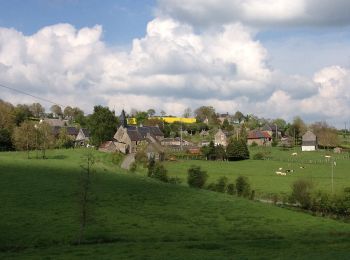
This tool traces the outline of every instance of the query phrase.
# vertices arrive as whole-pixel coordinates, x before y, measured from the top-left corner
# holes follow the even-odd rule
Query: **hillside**
[[[209,191],[191,189],[181,185],[164,184],[150,179],[121,171],[110,162],[110,155],[94,152],[97,160],[93,182],[93,191],[94,199],[86,236],[88,244],[78,246],[74,245],[79,227],[79,209],[77,198],[81,158],[85,150],[57,150],[48,152],[49,160],[26,159],[26,153],[0,153],[0,203],[1,207],[0,222],[0,258],[36,259],[40,258],[53,259],[79,258],[90,259],[142,258],[163,259],[175,258],[180,259],[260,258],[292,258],[345,259],[350,257],[350,225],[342,222],[301,213]]]

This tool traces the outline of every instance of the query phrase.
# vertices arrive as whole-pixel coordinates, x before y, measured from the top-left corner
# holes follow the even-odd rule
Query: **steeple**
[[[128,126],[127,121],[127,120],[124,109],[123,109],[119,118],[119,119],[121,126],[123,126],[125,128]]]

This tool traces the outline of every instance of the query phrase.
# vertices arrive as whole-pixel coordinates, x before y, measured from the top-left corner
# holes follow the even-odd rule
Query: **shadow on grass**
[[[55,159],[60,160],[65,159],[69,156],[63,155],[56,155],[54,156],[50,156],[46,158],[49,159]]]

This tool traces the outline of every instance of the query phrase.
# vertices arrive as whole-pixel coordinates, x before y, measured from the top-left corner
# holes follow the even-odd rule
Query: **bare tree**
[[[45,112],[45,108],[39,103],[32,103],[34,104],[30,105],[30,110],[35,117],[38,118],[43,117]]]
[[[30,150],[35,148],[36,146],[35,139],[36,141],[36,130],[33,123],[28,121],[24,121],[20,126],[15,128],[13,137],[14,143],[15,146],[17,150],[26,150],[28,159],[30,158],[29,156],[29,152]]]
[[[79,211],[80,209],[79,219],[80,225],[79,229],[78,244],[81,244],[83,240],[88,220],[89,220],[91,216],[92,188],[91,189],[92,183],[92,175],[94,172],[93,166],[95,162],[95,159],[91,151],[82,157],[83,161],[80,166],[82,170],[80,175],[79,182]]]
[[[51,112],[56,116],[61,116],[63,115],[61,107],[55,104],[56,105],[52,105],[50,109]]]
[[[185,109],[183,115],[185,118],[188,118],[192,116],[192,111],[190,107],[189,107]]]

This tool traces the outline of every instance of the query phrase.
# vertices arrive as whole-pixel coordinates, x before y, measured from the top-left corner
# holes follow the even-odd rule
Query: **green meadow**
[[[251,160],[233,162],[223,161],[184,160],[166,162],[165,164],[170,176],[176,176],[182,179],[186,185],[187,169],[192,165],[197,165],[207,172],[209,176],[207,183],[214,182],[220,177],[225,176],[232,182],[240,175],[248,177],[252,187],[256,192],[257,195],[264,197],[271,194],[289,194],[291,191],[291,186],[293,182],[299,179],[304,179],[311,180],[314,185],[315,190],[322,190],[327,192],[331,192],[332,188],[331,182],[333,158],[337,164],[333,169],[334,192],[341,193],[345,187],[350,187],[350,159],[349,154],[345,153],[341,154],[335,154],[330,151],[301,152],[299,149],[285,151],[278,148],[259,148],[257,147],[250,150],[251,157],[258,152],[266,153],[267,160]],[[281,167],[282,171],[293,170],[293,173],[287,173],[286,177],[275,174]],[[329,154],[332,158],[326,158]],[[297,153],[297,156],[291,154]]]
[[[92,195],[89,207],[89,218],[85,236],[85,245],[76,245],[79,226],[79,208],[78,197],[82,158],[86,150],[55,150],[47,152],[48,159],[26,159],[26,153],[17,152],[0,153],[0,258],[5,259],[277,259],[348,259],[350,255],[350,224],[326,218],[312,216],[308,214],[205,190],[192,189],[185,186],[162,183],[152,179],[123,171],[111,162],[111,155],[93,151],[96,160],[92,182]],[[264,183],[264,174],[274,177],[274,171],[280,162],[251,160],[244,162],[200,162],[209,174],[216,174],[209,177],[214,181],[219,174],[248,174],[253,185],[260,185],[262,190],[267,190],[269,185]],[[167,163],[170,172],[184,176],[188,165],[198,163],[197,161]],[[282,180],[270,181],[271,189],[278,191],[282,182],[290,179],[288,176]],[[317,174],[318,170],[310,167],[314,171],[307,173],[308,166],[303,174]],[[288,184],[282,190],[287,190]]]

